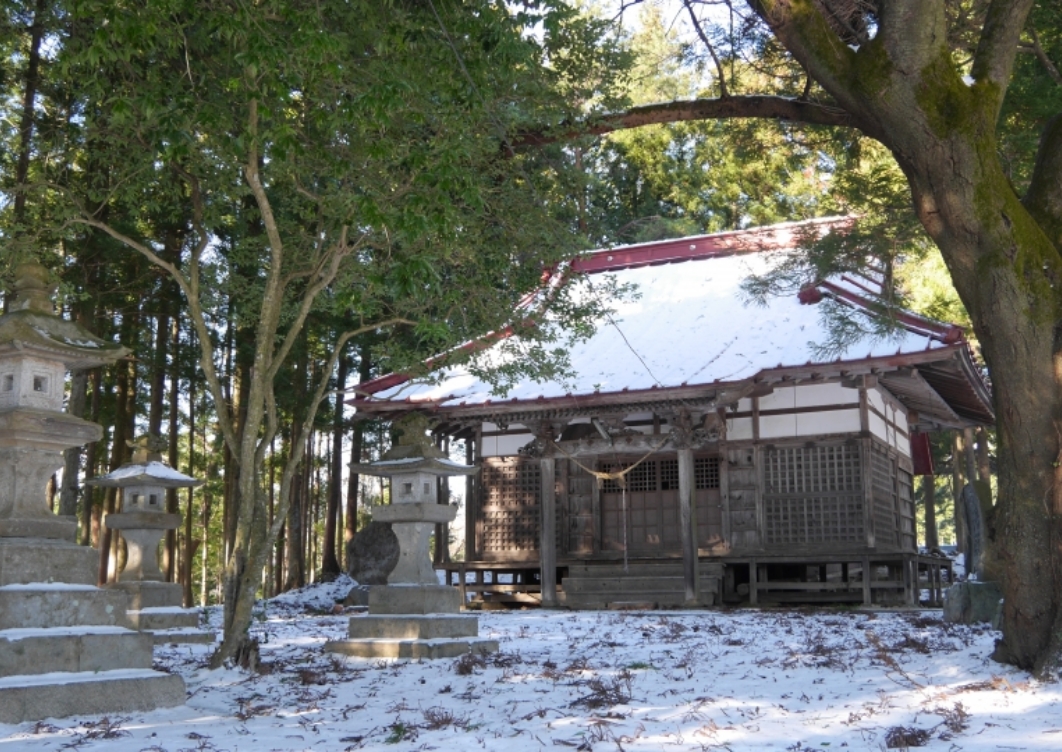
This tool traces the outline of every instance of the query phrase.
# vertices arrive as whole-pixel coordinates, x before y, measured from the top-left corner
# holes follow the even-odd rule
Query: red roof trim
[[[909,311],[901,310],[896,310],[894,314],[897,320],[906,328],[913,333],[925,335],[949,345],[965,342],[965,331],[957,325],[934,321]],[[818,283],[815,287],[862,309],[872,309],[874,305],[873,301],[833,282],[827,280]],[[804,289],[799,296],[802,302],[819,302],[816,300],[804,300],[809,295]]]
[[[793,247],[802,234],[816,228],[820,234],[834,228],[847,226],[854,220],[849,217],[831,217],[819,219],[787,223],[766,227],[646,243],[596,251],[571,263],[573,272],[594,273],[627,269],[653,265]]]

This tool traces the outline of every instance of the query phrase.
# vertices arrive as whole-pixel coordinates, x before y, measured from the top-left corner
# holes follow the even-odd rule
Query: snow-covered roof
[[[547,400],[573,395],[591,395],[744,381],[773,369],[889,358],[917,354],[921,360],[949,357],[966,348],[961,330],[912,315],[901,318],[901,328],[886,339],[867,336],[837,355],[823,356],[820,347],[829,341],[818,300],[826,294],[860,308],[868,303],[859,280],[840,278],[823,283],[814,293],[768,298],[764,306],[750,300],[741,287],[746,278],[767,272],[778,259],[769,249],[796,243],[794,225],[770,228],[773,240],[764,243],[764,230],[696,237],[599,251],[575,264],[591,278],[604,272],[637,289],[638,297],[616,302],[611,319],[600,322],[596,333],[569,350],[573,378],[542,381],[523,380],[501,394],[461,365],[419,382],[394,376],[383,377],[358,388],[372,397],[355,403],[368,407],[376,401],[400,402],[407,406],[449,407]],[[497,344],[486,357],[500,357]]]
[[[162,462],[156,461],[138,462],[125,464],[110,473],[86,481],[86,485],[94,485],[104,487],[120,487],[134,485],[154,485],[169,488],[176,488],[202,485],[203,481],[188,476]]]

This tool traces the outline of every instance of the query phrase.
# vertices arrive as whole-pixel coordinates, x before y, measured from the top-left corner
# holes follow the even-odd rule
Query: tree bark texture
[[[1062,473],[1060,459],[1062,428],[1062,334],[1057,283],[1062,281],[1062,120],[1056,118],[1045,132],[1029,194],[1019,198],[1006,177],[997,152],[996,126],[1018,43],[1033,0],[991,0],[973,64],[971,85],[960,79],[947,44],[944,0],[901,0],[882,4],[877,35],[854,51],[830,27],[815,0],[753,0],[750,4],[815,80],[850,114],[854,125],[889,148],[907,178],[918,217],[943,254],[958,293],[969,312],[991,373],[997,418],[1000,495],[994,539],[1004,572],[1003,638],[994,654],[998,659],[1047,674],[1056,673],[1062,658]]]

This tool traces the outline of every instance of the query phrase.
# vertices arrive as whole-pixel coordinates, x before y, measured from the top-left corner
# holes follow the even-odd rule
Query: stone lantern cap
[[[130,353],[127,348],[98,338],[74,322],[65,320],[56,315],[51,297],[56,287],[50,280],[48,271],[37,262],[20,263],[15,270],[16,277],[13,287],[15,298],[8,313],[0,317],[0,357],[29,356],[63,363],[68,370],[77,371],[111,363]]]
[[[140,486],[150,486],[167,489],[203,486],[204,481],[190,477],[171,467],[162,460],[160,451],[167,446],[165,441],[153,436],[143,436],[128,444],[134,451],[133,461],[125,464],[108,474],[85,481],[86,485],[121,488]]]
[[[381,459],[372,463],[351,465],[351,470],[355,473],[379,477],[391,477],[418,473],[439,476],[473,475],[479,471],[479,466],[467,465],[450,460],[443,452],[431,443],[430,439],[425,433],[428,427],[427,419],[415,413],[403,418],[395,427],[400,432],[398,443],[385,453]]]

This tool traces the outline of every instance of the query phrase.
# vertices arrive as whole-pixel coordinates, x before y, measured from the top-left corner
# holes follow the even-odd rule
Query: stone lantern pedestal
[[[161,453],[167,442],[152,436],[143,436],[131,444],[134,454],[131,461],[111,473],[88,481],[86,485],[119,488],[122,494],[123,512],[105,516],[104,523],[109,529],[121,532],[126,545],[126,563],[116,582],[107,587],[127,593],[129,597],[128,618],[134,628],[151,634],[156,643],[179,642],[214,642],[213,633],[198,629],[199,617],[197,609],[183,609],[181,584],[166,582],[158,563],[158,547],[165,532],[180,527],[181,515],[164,512],[167,489],[200,486],[202,482],[173,469],[163,461]]]
[[[101,438],[100,426],[62,412],[65,372],[109,364],[124,356],[128,350],[101,340],[55,315],[47,273],[39,264],[22,264],[16,269],[15,296],[10,312],[0,317],[0,723],[17,723],[78,714],[129,712],[184,704],[186,691],[180,677],[152,670],[152,638],[127,629],[128,594],[95,587],[97,551],[74,544],[76,521],[51,514],[45,492],[49,477],[63,466],[63,451]]]
[[[478,638],[478,617],[459,613],[462,606],[460,592],[455,588],[439,584],[429,556],[429,538],[436,524],[453,521],[457,508],[436,502],[436,481],[438,477],[474,474],[479,468],[449,461],[425,436],[426,421],[416,415],[403,421],[400,443],[377,462],[353,467],[356,473],[391,478],[392,504],[372,508],[372,521],[389,523],[398,540],[399,550],[398,562],[387,578],[387,585],[371,585],[368,594],[368,615],[351,617],[348,632],[350,639],[328,642],[325,650],[360,657],[407,658],[447,658],[470,652],[488,653],[498,651],[498,641]]]

